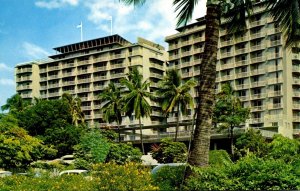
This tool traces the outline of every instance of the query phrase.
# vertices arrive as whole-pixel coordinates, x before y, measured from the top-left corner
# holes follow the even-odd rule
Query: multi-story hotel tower
[[[225,30],[227,23],[222,18],[219,36],[219,45],[217,67],[216,92],[220,90],[223,83],[229,82],[233,86],[244,107],[250,107],[251,111],[251,117],[247,124],[251,127],[257,128],[272,129],[286,136],[291,137],[300,127],[300,56],[298,47],[289,48],[285,46],[285,38],[282,34],[270,15],[266,11],[266,7],[264,3],[256,3],[253,11],[253,15],[247,18],[247,29],[239,33],[229,34]],[[178,28],[179,33],[166,37],[166,40],[169,44],[169,65],[180,69],[184,78],[188,79],[192,77],[197,78],[200,74],[201,55],[203,54],[205,37],[205,19],[200,17],[197,22],[184,27]]]
[[[24,98],[32,99],[34,97],[46,99],[59,99],[64,92],[67,92],[82,99],[82,108],[87,122],[92,125],[97,126],[105,125],[100,109],[101,103],[98,97],[105,87],[111,82],[118,84],[120,79],[126,76],[132,66],[137,66],[144,78],[151,81],[150,91],[154,91],[157,87],[157,83],[163,76],[166,67],[167,53],[162,46],[138,37],[138,43],[131,43],[117,34],[107,37],[95,39],[54,48],[58,54],[50,56],[48,60],[42,61],[36,61],[20,64],[16,66],[16,72],[17,92]],[[160,123],[163,119],[157,104],[152,103],[152,113],[151,118],[142,120],[145,125]],[[129,125],[138,124],[137,120],[128,118],[124,120],[123,125]]]

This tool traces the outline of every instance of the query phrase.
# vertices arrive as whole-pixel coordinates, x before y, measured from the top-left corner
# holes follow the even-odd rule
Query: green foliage
[[[63,93],[62,98],[62,99],[67,105],[69,109],[69,112],[72,118],[72,124],[76,126],[78,126],[78,124],[84,124],[84,114],[81,109],[81,99],[77,97],[75,98],[73,98],[71,94],[67,93]]]
[[[80,142],[79,144],[75,146],[75,156],[74,154],[75,160],[75,166],[78,168],[84,168],[89,169],[91,164],[97,163],[101,163],[105,161],[107,156],[109,152],[110,145],[106,138],[101,135],[100,131],[96,130],[92,131],[90,131],[85,134],[80,138]]]
[[[223,167],[224,166],[228,166],[232,165],[232,162],[230,157],[228,153],[224,150],[213,150],[209,152],[209,164],[212,166],[218,167],[219,166]]]
[[[44,143],[48,145],[52,145],[58,151],[58,155],[61,156],[67,154],[73,153],[73,146],[78,144],[81,133],[84,131],[85,127],[81,125],[78,126],[72,125],[72,116],[70,112],[69,106],[67,102],[62,100],[40,100],[30,107],[28,107],[22,112],[18,114],[19,123],[20,127],[24,128],[28,131],[31,136],[37,136],[42,139]]]
[[[172,190],[177,191],[175,190],[180,190],[180,187],[183,182],[185,168],[187,168],[183,165],[181,166],[164,166],[160,169],[156,172],[158,173],[153,174],[152,177],[155,183],[160,189],[161,190]]]
[[[291,139],[284,137],[281,135],[275,135],[273,138],[272,142],[268,145],[269,148],[268,153],[268,157],[272,157],[271,158],[284,160],[284,161],[289,163],[294,161],[297,160],[298,160],[300,152],[300,145],[299,140]]]
[[[150,171],[147,167],[133,163],[127,163],[124,165],[118,165],[114,163],[107,163],[105,164],[98,164],[94,165],[92,173],[93,181],[98,182],[94,190],[116,190],[120,191],[135,190],[158,190],[158,187],[154,186],[151,178]]]
[[[152,152],[151,150],[152,156],[152,157],[158,161],[160,163],[175,163],[186,162],[187,152],[187,148],[185,144],[181,142],[175,142],[171,139],[170,138],[166,138],[161,140],[161,144],[158,146],[152,146]]]
[[[30,105],[30,102],[28,101],[23,100],[21,96],[18,94],[16,94],[11,97],[7,99],[6,104],[4,104],[1,108],[2,111],[9,110],[10,113],[15,115],[16,114],[22,111],[28,106]]]
[[[268,152],[268,146],[266,140],[259,131],[253,129],[249,129],[246,133],[242,134],[239,138],[238,136],[235,146],[237,150],[236,152],[235,152],[238,157],[242,157],[248,155],[246,154],[252,153],[257,156],[260,157],[264,157]]]
[[[188,180],[186,184],[186,190],[298,190],[300,187],[300,181],[295,173],[294,174],[293,166],[284,162],[283,160],[265,159],[258,158],[253,155],[249,155],[243,158],[236,163],[230,166],[222,167],[193,168],[195,175]]]
[[[111,144],[110,145],[110,149],[106,159],[106,162],[114,162],[117,164],[124,164],[127,162],[141,162],[141,158],[142,154],[140,150],[138,148],[134,148],[132,145],[132,143],[113,143]]]
[[[17,126],[17,121],[12,115],[8,115],[0,119],[0,168],[25,168],[32,162],[40,158],[48,151],[46,147],[42,144],[42,141],[38,139],[27,134],[25,130]]]

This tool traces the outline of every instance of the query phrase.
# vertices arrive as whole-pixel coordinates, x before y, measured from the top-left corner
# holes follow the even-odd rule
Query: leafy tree
[[[221,92],[217,94],[217,100],[214,109],[214,113],[213,118],[215,123],[217,123],[218,128],[223,129],[228,129],[230,132],[231,154],[234,155],[233,134],[233,128],[238,127],[243,123],[249,118],[250,110],[249,108],[244,108],[241,103],[240,100],[233,94],[235,93],[233,89],[228,82],[222,86],[222,88]]]
[[[170,69],[166,71],[166,75],[162,81],[161,80],[160,88],[157,92],[157,94],[160,98],[163,112],[166,115],[171,112],[175,112],[174,111],[176,107],[178,113],[176,129],[175,137],[175,141],[177,141],[178,132],[179,124],[179,118],[180,110],[183,115],[187,115],[187,109],[190,108],[194,108],[193,98],[190,93],[191,89],[196,85],[196,82],[192,79],[191,79],[184,83],[177,69]]]
[[[0,119],[0,168],[25,168],[32,162],[40,158],[45,154],[51,152],[56,152],[53,150],[49,149],[42,144],[42,141],[37,138],[28,135],[26,131],[22,128],[18,127],[17,123],[17,119],[11,115],[8,115]]]
[[[110,123],[116,121],[117,123],[118,133],[118,135],[119,143],[121,139],[120,134],[120,125],[122,122],[122,108],[124,104],[123,103],[121,100],[121,92],[120,87],[118,87],[113,83],[111,82],[109,85],[99,96],[100,101],[104,102],[104,104],[101,109],[104,115],[104,120]]]
[[[22,112],[18,114],[19,126],[27,130],[31,136],[38,136],[45,144],[49,145],[53,145],[55,149],[57,149],[59,155],[63,155],[73,153],[73,146],[78,144],[80,135],[85,128],[84,126],[80,125],[78,126],[72,125],[72,116],[70,112],[68,103],[62,100],[41,100],[41,101],[32,106],[27,108]]]
[[[6,104],[4,104],[1,108],[2,111],[9,110],[10,113],[15,114],[22,111],[28,106],[30,105],[30,102],[23,99],[22,98],[19,94],[16,94],[11,97],[7,99]]]
[[[84,122],[84,114],[81,109],[81,99],[77,97],[75,98],[73,98],[71,94],[67,93],[63,93],[62,98],[62,100],[66,101],[69,107],[70,113],[72,117],[72,121],[73,125],[78,126],[78,124],[83,124]]]
[[[79,167],[80,168],[84,168],[89,169],[92,164],[105,162],[107,156],[109,152],[110,145],[107,139],[101,135],[100,131],[96,130],[92,130],[83,135],[80,139],[80,143],[79,144],[75,146],[75,156],[74,154],[75,160],[75,166]]]
[[[128,75],[126,79],[122,79],[121,82],[124,86],[128,88],[129,92],[122,98],[122,102],[124,103],[124,107],[123,108],[126,113],[127,116],[132,116],[133,112],[135,116],[135,118],[139,120],[140,132],[140,137],[143,155],[145,153],[144,148],[142,132],[142,129],[141,118],[150,116],[152,109],[150,105],[147,100],[147,98],[153,99],[153,95],[148,91],[150,84],[147,80],[143,82],[143,75],[139,72],[137,67],[134,67],[128,74]]]
[[[235,146],[237,150],[236,155],[239,157],[243,157],[251,153],[258,157],[263,157],[267,155],[268,151],[268,147],[266,139],[263,137],[260,131],[257,131],[253,129],[249,129],[248,131],[243,134],[239,137],[237,139]]]
[[[173,139],[167,138],[163,139],[162,138],[160,145],[152,145],[152,149],[151,154],[152,152],[152,157],[158,161],[160,163],[171,163],[182,162],[186,162],[187,154],[187,148],[185,144],[181,142],[175,142],[171,140]]]
[[[106,159],[106,162],[114,162],[118,164],[124,164],[127,162],[141,162],[142,153],[141,152],[138,148],[134,148],[132,144],[130,143],[111,143],[110,145],[110,149]]]

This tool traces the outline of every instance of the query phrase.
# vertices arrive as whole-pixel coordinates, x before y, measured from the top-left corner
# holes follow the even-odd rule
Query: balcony
[[[103,71],[107,70],[107,66],[102,66],[98,67],[94,67],[94,71]]]
[[[234,76],[232,75],[223,75],[225,76],[221,76],[222,81],[230,80],[233,79]]]
[[[177,44],[171,44],[173,45],[169,45],[169,50],[172,50],[180,48],[179,47],[179,45]],[[131,56],[134,54],[130,55]]]
[[[87,78],[85,79],[78,79],[77,82],[80,83],[90,83],[91,82],[91,78]]]
[[[232,56],[234,54],[231,52],[224,52],[222,53],[221,54],[221,58],[224,58]]]
[[[248,64],[248,60],[238,60],[240,61],[236,61],[235,64],[236,67],[243,66]]]
[[[47,85],[43,86],[40,86],[40,90],[47,90],[48,89]]]
[[[151,114],[153,116],[160,116],[158,117],[162,116],[162,113],[158,111],[152,111]]]
[[[32,98],[32,94],[28,93],[30,94],[26,93],[28,94],[21,94],[21,97],[24,98]]]
[[[110,77],[113,78],[124,78],[126,75],[123,73],[114,73],[116,74],[111,74]]]
[[[50,75],[52,76],[48,76],[48,80],[57,79],[59,78],[59,75]]]
[[[108,61],[109,60],[109,56],[100,56],[102,57],[94,58],[94,62],[99,62]]]
[[[255,63],[264,62],[266,58],[263,56],[259,56],[251,58],[251,62],[252,64]]]
[[[125,54],[124,53],[122,54],[113,54],[111,55],[111,59],[118,59],[125,58]]]
[[[240,96],[238,97],[240,101],[247,101],[249,98],[249,96],[245,95],[247,96]]]
[[[184,51],[186,52],[182,52],[181,55],[183,57],[192,55],[192,51]]]
[[[277,59],[283,56],[282,55],[281,53],[273,53],[275,54],[270,54],[268,55],[268,59]]]
[[[16,80],[16,82],[29,81],[33,80],[32,79],[32,77],[30,76],[26,76],[24,77],[18,77]]]
[[[284,106],[280,103],[275,103],[277,104],[269,104],[268,110],[269,109],[278,109],[283,107]]]
[[[258,106],[251,106],[251,111],[254,112],[259,111],[263,111],[264,110],[264,106],[262,105]]]
[[[40,68],[39,71],[39,73],[43,73],[47,72],[47,68]]]
[[[273,40],[275,41],[270,41],[270,46],[275,46],[282,45],[281,40]]]
[[[84,110],[91,110],[93,108],[90,106],[81,106],[81,109]]]
[[[93,72],[89,69],[80,69],[82,70],[78,70],[77,73],[77,74],[81,75],[79,74],[85,74]]]
[[[187,61],[188,62],[183,62],[181,63],[181,67],[187,67],[191,66],[191,62]]]
[[[47,94],[50,95],[47,97],[56,97],[60,96],[59,93],[60,92],[55,92]]]
[[[271,91],[273,92],[268,92],[268,97],[272,97],[281,96],[282,94],[282,92],[280,91]]]
[[[293,122],[300,122],[300,116],[293,116]]]
[[[266,94],[264,93],[260,93],[258,94],[251,94],[251,99],[261,99],[266,98]]]
[[[250,22],[250,27],[254,27],[258,26],[265,25],[266,21],[264,18],[263,20],[259,20]]]
[[[62,65],[62,69],[71,68],[71,67],[75,67],[75,64],[73,63],[65,63]]]
[[[162,79],[163,77],[163,75],[162,74],[154,73],[152,73],[154,72],[150,73],[150,77]]]
[[[251,70],[251,75],[256,75],[265,74],[266,70],[265,72],[265,69],[253,69],[255,70]]]
[[[64,86],[75,85],[75,81],[65,81],[61,84]]]
[[[300,85],[300,79],[296,78],[293,78],[293,84],[296,85]]]
[[[170,55],[169,58],[171,60],[179,59],[180,55],[179,57],[179,54],[174,54],[176,55]]]
[[[236,85],[236,90],[247,89],[249,88],[249,84],[240,84]]]
[[[191,72],[184,72],[186,73],[182,73],[182,77],[185,78],[189,77],[193,77],[193,73]]]
[[[272,66],[268,67],[268,72],[272,72],[276,71],[283,70],[283,68],[281,64],[277,66]]]
[[[94,90],[104,90],[106,86],[102,85],[97,85],[99,86],[94,86]]]
[[[282,83],[283,82],[282,78],[271,78],[269,79],[268,80],[268,84],[273,84]]]
[[[250,74],[247,72],[238,72],[240,73],[236,73],[236,78],[243,78],[248,76]]]
[[[32,72],[32,68],[23,68],[21,69],[17,69],[17,73],[21,74],[19,73],[25,73]]]
[[[48,84],[48,88],[59,88],[59,83],[54,83],[56,84]]]
[[[103,114],[97,114],[99,113],[95,114],[94,113],[94,118],[103,118]]]
[[[253,118],[249,120],[251,121],[250,122],[251,124],[262,123],[264,122],[263,118]]]
[[[300,67],[298,66],[293,66],[292,69],[293,72],[300,73]]]
[[[41,76],[40,81],[47,81],[47,77],[42,77]],[[17,82],[18,82],[18,81],[17,80]]]
[[[235,41],[238,43],[241,42],[248,41],[248,36],[241,36],[236,38],[235,37]]]
[[[84,60],[82,61],[77,61],[77,64],[78,66],[87,65],[91,63],[90,60]]]
[[[103,76],[94,76],[93,79],[94,81],[98,81],[107,80],[107,75]]]
[[[49,66],[48,68],[48,72],[51,71],[60,70],[60,66]]]
[[[78,93],[89,92],[90,90],[90,88],[78,88]]]
[[[18,91],[23,90],[32,89],[32,86],[30,85],[20,85],[22,86],[17,86],[16,90]]]
[[[253,51],[265,49],[266,46],[263,44],[257,44],[259,45],[255,45],[251,46],[251,51]]]
[[[293,91],[293,97],[300,97],[300,91]]]
[[[221,46],[226,46],[233,45],[233,42],[235,41],[231,40],[226,40],[228,41],[223,41],[221,42]]]
[[[111,69],[121,68],[124,68],[125,66],[125,64],[121,63],[119,64],[111,64],[110,68],[111,66]]]
[[[257,33],[255,33],[250,35],[251,39],[264,38],[265,38],[266,34],[265,36],[265,33],[259,32]]]
[[[300,109],[300,103],[293,103],[293,109]]]
[[[205,37],[203,36],[195,38],[193,40],[194,43],[203,42],[205,41]]]
[[[62,75],[62,77],[67,77],[74,76],[76,74],[73,72],[63,72]]]
[[[248,50],[248,48],[239,48],[241,49],[236,49],[235,52],[235,54],[243,54],[247,52]]]
[[[183,41],[181,42],[181,46],[191,45],[193,42],[192,40],[185,40],[187,41]]]
[[[257,87],[266,86],[266,81],[264,80],[260,80],[262,81],[251,82],[251,87],[253,88]]]
[[[195,75],[200,75],[200,69],[196,70],[194,70],[194,75],[197,76]]]

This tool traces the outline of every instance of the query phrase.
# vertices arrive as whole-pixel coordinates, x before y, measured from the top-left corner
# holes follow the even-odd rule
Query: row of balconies
[[[26,73],[31,73],[32,72],[32,68],[18,68],[16,71],[17,74]]]
[[[16,87],[16,90],[19,91],[32,89],[32,85],[20,85]]]

